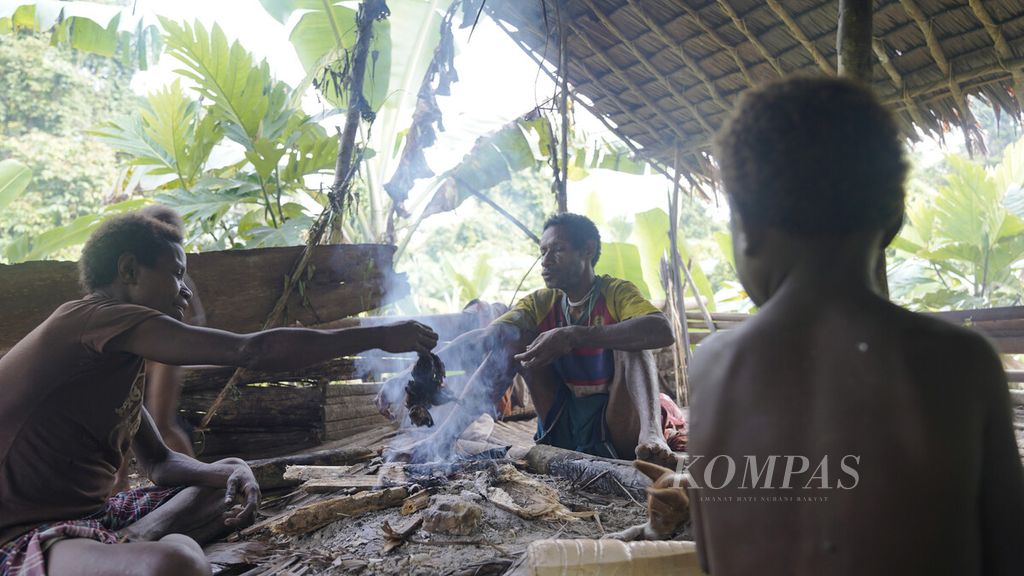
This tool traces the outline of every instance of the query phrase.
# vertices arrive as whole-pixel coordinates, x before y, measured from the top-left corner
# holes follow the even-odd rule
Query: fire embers
[[[417,426],[433,426],[434,423],[429,410],[432,406],[436,406],[457,400],[451,390],[444,387],[444,381],[446,374],[444,364],[437,355],[431,353],[427,355],[420,355],[412,371],[412,379],[406,384],[406,403],[412,423]]]

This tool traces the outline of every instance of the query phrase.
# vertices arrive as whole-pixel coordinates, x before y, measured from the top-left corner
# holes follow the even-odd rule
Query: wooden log
[[[324,432],[324,441],[348,441],[354,436],[376,430],[387,430],[394,431],[394,425],[382,426],[378,423],[371,423],[358,426],[342,428]]]
[[[1024,406],[1024,390],[1010,390],[1011,405],[1018,406]]]
[[[374,451],[361,447],[345,447],[335,449],[314,451],[298,454],[252,461],[249,463],[262,489],[266,490],[284,487],[296,486],[301,482],[294,480],[285,480],[284,474],[289,466],[342,466],[370,460],[374,455]]]
[[[376,475],[354,475],[347,477],[317,479],[306,481],[301,485],[301,489],[308,493],[329,493],[336,492],[340,490],[368,490],[382,487]]]
[[[365,395],[376,395],[380,390],[382,384],[359,384],[348,383],[344,384],[331,384],[326,387],[325,399],[330,399],[342,396]]]
[[[427,490],[422,490],[408,497],[403,501],[401,509],[401,514],[406,516],[417,512],[428,506],[430,502],[431,496],[430,492]]]
[[[303,369],[290,371],[245,371],[239,385],[258,383],[317,383],[323,380],[350,380],[357,377],[354,358],[339,358],[325,363]],[[212,388],[218,391],[231,376],[235,369],[231,367],[191,366],[183,369],[183,388],[186,392],[193,389],[199,390]]]
[[[374,425],[381,426],[390,425],[391,423],[388,419],[379,414],[375,414],[364,417],[352,418],[343,420],[325,421],[324,426],[325,433],[330,433],[346,431],[351,432],[356,428]]]
[[[211,429],[199,435],[195,447],[200,460],[208,462],[231,456],[247,459],[267,458],[287,454],[315,446],[320,442],[322,434],[318,427],[312,426],[307,428],[243,428]]]
[[[323,418],[325,422],[330,422],[344,420],[348,420],[373,416],[379,416],[379,412],[373,402],[361,405],[325,405],[323,408]]]
[[[304,247],[288,247],[212,252],[187,255],[189,273],[195,282],[206,310],[208,326],[236,332],[257,331],[275,304],[282,282]],[[384,245],[323,245],[315,247],[311,260],[314,273],[308,284],[312,289],[310,301],[319,314],[315,315],[304,308],[297,294],[290,302],[285,324],[299,320],[306,324],[338,319],[378,307],[387,290],[388,298],[400,297],[409,291],[404,275],[394,273],[391,262],[396,247]],[[0,266],[0,300],[6,309],[19,311],[0,318],[0,352],[6,351],[63,303],[81,297],[76,263],[46,261]]]
[[[326,480],[342,478],[346,476],[353,466],[306,465],[287,465],[283,477],[284,480],[293,480],[303,482],[314,480]]]
[[[978,309],[958,311],[930,312],[926,314],[933,316],[961,325],[967,322],[971,322],[976,323],[980,322],[1004,320],[1024,319],[1024,306],[1015,306],[1011,307],[1000,307],[985,309]]]
[[[375,394],[362,394],[364,395],[337,396],[326,398],[324,402],[325,406],[370,406],[374,405]]]
[[[289,535],[301,535],[314,531],[335,521],[360,515],[367,512],[389,508],[401,504],[408,495],[408,489],[404,487],[395,487],[377,491],[362,492],[348,496],[342,496],[305,505],[288,513],[268,526],[273,533]]]
[[[211,427],[219,429],[235,427],[248,427],[252,428],[286,426],[309,428],[322,420],[322,390],[317,386],[242,386],[224,402],[211,422]],[[193,424],[198,423],[217,394],[217,389],[196,390],[187,388],[181,396],[180,411]]]
[[[629,496],[640,501],[645,498],[645,488],[650,485],[650,480],[634,468],[630,462],[607,459],[546,445],[536,445],[528,452],[526,457],[528,468],[531,472],[570,479],[579,486],[595,492],[622,496],[625,491]]]

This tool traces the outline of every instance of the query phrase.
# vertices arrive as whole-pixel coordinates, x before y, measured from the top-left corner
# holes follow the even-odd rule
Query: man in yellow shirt
[[[607,457],[631,459],[635,457],[672,465],[675,460],[662,435],[657,373],[651,350],[673,344],[670,322],[630,282],[593,273],[602,249],[598,229],[588,218],[575,214],[558,214],[546,221],[540,245],[542,273],[547,288],[532,292],[486,328],[464,334],[437,352],[449,367],[477,367],[459,395],[462,409],[453,410],[432,435],[411,448],[414,460],[442,457],[469,423],[495,405],[518,371],[524,376],[538,414],[537,442]],[[382,413],[393,417],[402,403],[407,374],[392,377],[377,398]]]

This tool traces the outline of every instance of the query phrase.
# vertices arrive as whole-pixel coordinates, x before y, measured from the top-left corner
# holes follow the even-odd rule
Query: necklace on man
[[[564,293],[564,298],[562,302],[562,309],[564,321],[566,326],[579,325],[589,325],[592,311],[596,302],[598,279],[595,278],[590,289],[583,298],[576,302],[572,302],[569,298],[568,293]],[[586,302],[586,308],[577,321],[573,321],[570,309],[583,305]]]

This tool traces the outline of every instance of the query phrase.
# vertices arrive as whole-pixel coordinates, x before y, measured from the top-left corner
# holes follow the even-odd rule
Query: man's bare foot
[[[663,438],[659,436],[654,436],[647,440],[639,443],[635,450],[636,458],[642,460],[663,466],[672,470],[676,470],[678,460],[675,454],[669,447]]]

